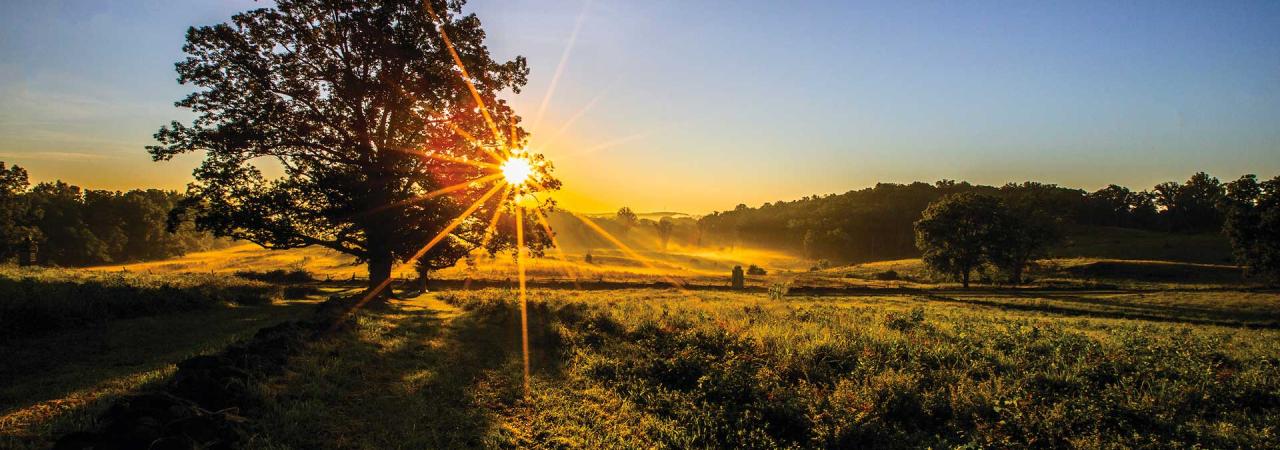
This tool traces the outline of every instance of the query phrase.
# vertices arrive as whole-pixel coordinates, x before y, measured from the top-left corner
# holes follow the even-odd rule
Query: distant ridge
[[[640,218],[653,219],[655,220],[663,217],[682,218],[697,218],[698,216],[680,212],[664,211],[657,212],[637,212],[636,215]],[[602,212],[600,213],[585,213],[586,216],[593,217],[612,217],[617,213],[613,212]]]

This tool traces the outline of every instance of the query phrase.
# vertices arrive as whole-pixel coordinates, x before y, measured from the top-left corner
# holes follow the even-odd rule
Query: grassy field
[[[526,270],[531,278],[544,281],[552,280],[589,282],[593,281],[643,283],[663,282],[673,279],[692,283],[725,285],[733,267],[738,264],[745,268],[752,264],[765,266],[778,275],[798,273],[807,269],[811,262],[783,253],[765,250],[739,249],[724,252],[705,249],[673,249],[667,252],[653,251],[637,251],[644,259],[636,259],[620,250],[599,248],[591,250],[591,262],[587,262],[586,252],[563,255],[551,249],[543,257],[530,259]],[[88,268],[92,271],[110,273],[123,272],[160,275],[174,273],[230,274],[250,268],[257,271],[284,270],[304,270],[320,280],[340,281],[367,278],[366,268],[352,257],[322,248],[307,248],[278,251],[266,250],[251,243],[218,250],[195,253],[169,260]],[[509,253],[492,256],[477,254],[474,266],[462,260],[454,267],[432,273],[433,278],[445,280],[507,280],[513,278],[517,266]],[[394,276],[407,279],[415,277],[411,267],[396,267]],[[763,284],[768,277],[753,277],[756,283]]]
[[[70,328],[89,326],[112,320],[236,305],[268,304],[285,294],[280,286],[241,278],[204,274],[155,274],[119,271],[112,272],[0,266],[0,344],[14,337],[25,337]]]
[[[47,448],[51,437],[88,426],[114,398],[164,382],[173,372],[176,361],[217,350],[266,326],[309,313],[315,301],[326,292],[343,292],[343,286],[327,287],[307,299],[284,300],[285,287],[233,277],[192,274],[101,273],[83,270],[0,268],[0,320],[5,326],[0,342],[0,420],[0,448]]]
[[[432,275],[449,281],[423,295],[402,287],[400,300],[355,315],[355,332],[318,340],[287,362],[284,374],[254,381],[246,447],[267,449],[520,447],[789,448],[909,447],[992,448],[1033,446],[1063,448],[1280,447],[1280,294],[1252,285],[1231,265],[1089,257],[1043,260],[1030,270],[1031,283],[1015,288],[982,283],[968,291],[929,272],[917,258],[808,270],[813,262],[761,250],[703,251],[676,248],[669,252],[643,251],[643,262],[616,251],[592,250],[592,257],[552,253],[531,262],[530,327],[533,375],[528,397],[523,393],[518,296],[508,286],[516,271],[510,256],[482,257]],[[0,389],[0,447],[41,448],[61,433],[94,426],[93,418],[114,398],[164,385],[181,359],[216,351],[264,326],[309,314],[315,302],[332,294],[357,293],[365,270],[349,258],[316,248],[271,253],[248,245],[163,261],[78,271],[8,269],[0,274],[0,288],[25,295],[0,301],[0,322],[24,324],[23,317],[44,318],[50,329],[19,333],[0,343],[3,378],[17,380]],[[725,291],[730,267],[762,265],[769,274],[748,277],[748,292]],[[654,286],[673,279],[689,284],[691,291]]]
[[[810,270],[814,262],[780,252],[743,248],[724,250],[674,248],[669,251],[640,251],[641,261],[619,250],[591,249],[591,262],[586,262],[586,253],[562,255],[554,251],[529,261],[527,269],[530,279],[543,283],[554,282],[575,283],[579,286],[592,283],[621,283],[644,284],[677,282],[703,286],[727,286],[733,266],[759,265],[768,271],[764,276],[747,276],[747,284],[758,288],[779,285],[862,289],[891,288],[931,289],[957,288],[960,284],[947,281],[932,273],[917,259],[877,262]],[[1027,271],[1030,288],[1072,288],[1179,289],[1234,288],[1253,285],[1251,281],[1243,279],[1238,268],[1232,265],[1176,261],[1090,257],[1079,256],[1043,260]],[[322,280],[359,280],[365,277],[364,267],[357,264],[353,258],[320,248],[271,251],[249,244],[162,261],[90,268],[94,271],[161,275],[175,273],[231,274],[251,267],[258,271],[283,270],[303,270]],[[471,265],[464,261],[451,268],[432,273],[434,279],[455,281],[466,280],[511,281],[517,269],[509,253],[495,256],[479,255]],[[415,276],[407,266],[395,270],[396,277],[407,279]],[[1204,238],[1207,246],[1215,245],[1219,240]],[[1162,233],[1149,233],[1159,239],[1169,235]],[[1113,251],[1119,257],[1126,253]]]
[[[642,289],[614,291],[533,291],[529,314],[534,376],[529,397],[522,396],[518,313],[509,290],[430,293],[359,317],[359,332],[349,339],[326,341],[292,362],[289,374],[256,387],[266,402],[251,448],[644,447],[670,448],[1013,447],[1029,446],[1101,448],[1150,447],[1262,448],[1280,446],[1280,318],[1274,293],[1188,292],[1169,297],[1134,294],[1022,295],[872,295],[856,297],[793,297],[774,301],[761,294]]]

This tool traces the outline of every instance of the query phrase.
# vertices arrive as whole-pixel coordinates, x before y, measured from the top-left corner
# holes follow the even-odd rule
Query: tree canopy
[[[27,190],[29,183],[27,172],[22,168],[15,165],[6,169],[4,162],[0,162],[0,262],[7,260],[15,256],[20,250],[25,240],[31,237],[31,231],[29,227],[25,226],[23,214],[26,209],[22,195]]]
[[[228,23],[192,28],[186,33],[186,59],[176,64],[180,82],[197,89],[176,104],[197,113],[191,124],[173,122],[154,135],[159,144],[147,147],[155,160],[167,160],[181,153],[205,151],[205,158],[188,190],[188,199],[174,214],[191,216],[198,228],[277,249],[319,245],[368,261],[371,287],[388,278],[394,261],[408,260],[460,216],[485,216],[508,206],[486,182],[502,178],[490,167],[524,144],[527,135],[500,92],[519,92],[529,72],[522,56],[503,63],[492,58],[484,42],[485,34],[475,14],[462,15],[463,0],[354,0],[338,2],[314,0],[278,0],[274,6],[236,14]],[[469,251],[487,243],[493,250],[511,244],[510,232],[485,240],[486,220],[465,219],[423,257],[436,265],[454,262]],[[546,174],[551,167],[535,155],[527,155],[543,173],[539,179],[543,189],[557,189],[558,182]],[[261,168],[269,161],[280,167],[284,175],[270,179]],[[530,246],[539,247],[546,240],[530,225]]]
[[[965,192],[944,197],[926,208],[921,219],[915,223],[916,240],[925,264],[962,282],[965,288],[969,286],[971,274],[983,261],[986,256],[988,247],[1000,230],[1001,206],[999,199],[992,196]]]
[[[1245,266],[1246,274],[1262,278],[1272,283],[1280,283],[1280,176],[1258,183],[1256,175],[1246,175],[1225,185],[1224,204],[1226,220],[1224,231],[1230,239],[1238,262]]]
[[[85,189],[60,181],[38,183],[33,187],[29,186],[26,171],[16,165],[6,169],[4,163],[0,161],[0,262],[10,261],[21,253],[34,251],[34,264],[60,266],[82,266],[161,259],[212,248],[225,244],[193,229],[189,223],[178,223],[172,232],[168,231],[168,214],[184,197],[177,192],[152,189],[123,192]]]

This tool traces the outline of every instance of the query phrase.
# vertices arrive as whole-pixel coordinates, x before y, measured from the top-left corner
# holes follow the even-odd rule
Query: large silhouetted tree
[[[1156,204],[1164,209],[1161,214],[1170,230],[1188,232],[1212,232],[1220,229],[1223,223],[1223,216],[1219,206],[1224,194],[1224,187],[1217,179],[1203,172],[1197,172],[1184,184],[1173,182],[1161,183],[1154,188]]]
[[[1245,268],[1248,275],[1265,279],[1273,283],[1280,283],[1280,176],[1259,183],[1255,175],[1246,175],[1237,180],[1226,184],[1226,192],[1223,204],[1226,215],[1224,231],[1230,239],[1237,259]]]
[[[166,160],[180,153],[205,151],[205,158],[189,188],[187,201],[175,210],[175,216],[191,215],[199,228],[275,249],[319,245],[367,260],[371,287],[389,278],[394,262],[407,259],[489,189],[478,184],[427,200],[423,194],[487,175],[486,169],[458,162],[488,160],[486,146],[519,146],[526,138],[513,111],[497,95],[508,88],[518,93],[528,73],[523,57],[501,63],[490,57],[478,17],[461,13],[463,0],[343,0],[278,0],[274,6],[237,14],[227,23],[189,29],[184,48],[188,58],[176,64],[180,82],[198,88],[176,104],[196,112],[191,124],[173,122],[155,134],[160,145],[148,147],[155,160]],[[463,255],[455,246],[477,247],[483,239],[484,220],[469,220],[425,257],[437,264],[439,257]],[[280,178],[267,178],[258,162],[271,160],[283,170]],[[496,199],[480,207],[475,216],[500,206]],[[546,188],[558,187],[556,180],[543,178]]]
[[[963,192],[946,196],[930,205],[924,210],[922,218],[915,223],[916,244],[922,253],[922,259],[931,268],[962,282],[964,287],[968,288],[971,274],[986,259],[986,252],[998,232],[1003,207],[997,198],[986,195]]]
[[[1045,256],[1049,247],[1062,239],[1063,235],[1059,221],[1043,209],[1014,203],[1003,205],[997,214],[985,252],[985,259],[1003,274],[1010,283],[1017,285],[1023,283],[1023,276],[1028,265],[1035,260]]]

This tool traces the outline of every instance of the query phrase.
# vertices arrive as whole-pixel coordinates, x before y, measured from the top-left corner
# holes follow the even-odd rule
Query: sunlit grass
[[[1163,301],[1108,297],[1084,299],[1126,308],[1125,313],[1085,307],[1078,314],[1064,315],[1052,307],[1066,300],[1043,300],[1039,309],[1020,308],[1022,299],[997,299],[984,307],[910,295],[831,298],[801,298],[780,302],[757,295],[709,293],[697,301],[668,290],[603,292],[533,291],[561,346],[541,351],[559,353],[564,368],[534,367],[541,377],[530,404],[510,420],[533,440],[519,445],[559,442],[605,443],[617,433],[637,437],[647,445],[676,447],[1025,446],[1270,446],[1278,442],[1274,423],[1280,416],[1280,379],[1274,375],[1280,332],[1198,324],[1201,313],[1246,323],[1277,300],[1275,294],[1245,295],[1223,304],[1214,293],[1200,293],[1169,302],[1198,312],[1169,308],[1159,320],[1147,320],[1139,310],[1173,306]],[[447,294],[451,302],[479,314],[501,314],[502,291]]]

